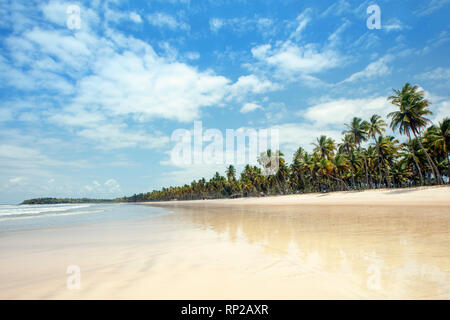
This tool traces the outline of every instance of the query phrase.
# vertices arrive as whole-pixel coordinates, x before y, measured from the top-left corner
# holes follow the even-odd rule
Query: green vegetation
[[[115,200],[130,202],[209,199],[317,192],[372,189],[372,188],[397,188],[428,185],[438,185],[444,183],[443,171],[448,182],[450,174],[449,156],[450,136],[450,121],[448,117],[438,124],[427,127],[430,123],[426,116],[432,114],[428,108],[431,103],[424,98],[424,92],[407,83],[401,90],[394,90],[394,94],[388,100],[399,109],[387,116],[391,119],[390,127],[408,138],[406,143],[401,143],[393,137],[384,135],[387,124],[379,115],[373,115],[368,121],[355,117],[346,126],[341,142],[337,143],[331,138],[324,136],[318,137],[310,154],[300,147],[295,153],[291,165],[286,165],[283,154],[279,151],[274,152],[270,150],[266,151],[267,156],[275,155],[279,156],[279,171],[274,175],[263,176],[261,169],[255,166],[246,165],[238,180],[234,166],[228,166],[225,177],[217,173],[208,182],[203,178],[188,185],[166,188]],[[362,147],[365,142],[367,147]]]
[[[117,200],[102,199],[98,199],[80,198],[76,199],[68,198],[35,198],[37,199],[32,199],[23,201],[21,204],[25,205],[28,204],[60,204],[79,203],[108,203],[116,201]]]

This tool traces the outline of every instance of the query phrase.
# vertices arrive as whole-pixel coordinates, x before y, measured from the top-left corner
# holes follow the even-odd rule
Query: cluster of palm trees
[[[389,114],[391,128],[408,138],[402,144],[395,138],[384,134],[388,125],[380,116],[374,115],[367,121],[356,117],[346,126],[341,143],[336,143],[331,137],[321,136],[315,141],[313,151],[309,153],[300,147],[295,153],[291,164],[287,165],[281,152],[268,150],[258,159],[263,168],[247,165],[238,178],[234,166],[230,165],[226,171],[226,177],[217,173],[208,182],[203,178],[188,185],[165,188],[147,193],[119,199],[123,201],[150,201],[187,200],[271,195],[276,194],[354,190],[377,188],[396,188],[449,183],[450,171],[449,157],[450,135],[450,120],[447,116],[437,125],[432,125],[426,116],[431,114],[429,107],[430,103],[424,98],[424,92],[417,87],[407,83],[401,90],[394,90],[394,94],[387,99],[399,109]],[[264,174],[264,167],[267,163],[261,159],[274,159],[278,159],[278,170],[272,174]]]

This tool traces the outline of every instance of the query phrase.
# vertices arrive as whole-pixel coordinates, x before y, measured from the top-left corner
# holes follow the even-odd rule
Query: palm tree
[[[333,139],[329,138],[328,138],[324,135],[320,136],[322,137],[316,139],[317,143],[312,143],[315,147],[314,152],[317,152],[323,158],[325,158],[329,160],[333,158],[333,153],[336,149],[335,143]]]
[[[266,152],[261,153],[257,160],[262,167],[264,172],[269,178],[269,181],[273,179],[277,186],[278,190],[284,194],[285,192],[285,183],[288,175],[287,171],[287,167],[283,158],[284,154],[279,151],[272,152],[269,148]]]
[[[390,169],[394,161],[394,159],[397,155],[398,147],[395,145],[399,143],[394,137],[388,136],[379,136],[376,141],[377,151],[379,155],[379,162],[381,167],[382,165],[385,169],[385,178],[387,187],[389,187],[391,182],[390,179]]]
[[[351,175],[352,188],[356,188],[355,181],[355,159],[353,151],[355,146],[353,136],[349,134],[346,134],[342,140],[342,142],[339,146],[339,152],[345,152],[349,158]]]
[[[367,141],[367,132],[369,127],[369,123],[355,116],[350,124],[345,124],[346,127],[347,125],[348,130],[346,130],[342,133],[348,134],[352,137],[354,142],[358,147],[359,149],[361,146],[361,142]],[[366,185],[369,185],[367,162],[364,158],[365,164]]]
[[[304,149],[301,147],[299,147],[294,154],[293,159],[293,161],[291,165],[291,185],[296,191],[299,190],[303,190],[306,188],[305,171],[305,164],[304,157],[306,153]]]
[[[337,153],[333,160],[334,170],[335,168],[336,174],[336,179],[341,183],[342,187],[347,188],[347,185],[344,180],[342,176],[344,172],[346,172],[349,168],[350,167],[349,162],[346,157],[343,153]]]
[[[325,189],[322,189],[322,182],[325,181],[327,192],[330,185],[329,178],[331,173],[333,170],[333,163],[329,160],[325,158],[321,157],[318,157],[317,160],[316,167],[317,165],[317,170],[319,187],[319,191],[321,192]]]
[[[375,114],[370,119],[368,128],[367,132],[368,136],[372,138],[374,140],[377,152],[379,165],[379,170],[380,180],[379,184],[381,185],[382,178],[382,163],[380,155],[379,145],[377,143],[377,134],[381,137],[384,132],[385,132],[385,128],[387,125],[384,120],[382,120],[380,116]]]
[[[447,173],[448,183],[450,183],[450,160],[449,156],[450,148],[450,118],[446,117],[443,121],[438,124],[438,126],[434,126],[434,125],[427,130],[428,135],[427,139],[431,147],[438,152],[442,152],[447,161]]]
[[[236,181],[236,171],[234,166],[232,165],[231,165],[227,168],[226,173],[226,174],[228,181],[228,182],[232,182]]]
[[[424,98],[424,92],[417,87],[416,85],[412,86],[407,82],[401,90],[397,90],[393,89],[394,94],[387,99],[393,104],[399,107],[399,111],[394,111],[387,115],[391,118],[391,127],[394,131],[398,129],[401,134],[406,134],[411,141],[411,132],[417,140],[422,150],[426,156],[429,165],[433,173],[438,184],[442,184],[441,175],[428,153],[423,146],[419,137],[422,129],[431,121],[424,116],[433,114],[428,108],[430,104],[429,101]],[[423,177],[417,163],[421,182],[423,186]]]

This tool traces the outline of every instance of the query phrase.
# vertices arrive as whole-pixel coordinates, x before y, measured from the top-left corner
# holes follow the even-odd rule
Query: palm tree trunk
[[[377,149],[377,152],[379,164],[379,170],[380,178],[379,182],[380,188],[382,183],[383,178],[382,173],[382,166],[384,167],[385,175],[385,179],[386,187],[389,188],[389,185],[390,183],[388,179],[388,175],[387,168],[385,167],[380,154],[380,149],[378,144],[375,138],[374,138]]]
[[[368,169],[367,160],[368,159],[364,158],[365,165],[365,169],[366,183],[366,188],[372,189],[371,188],[371,184],[369,180]]]
[[[421,186],[425,185],[423,183],[423,178],[421,170],[416,159],[416,157],[413,145],[412,146],[412,141],[409,135],[409,140],[411,149],[413,156],[414,161],[417,169],[418,171],[420,183]]]
[[[435,176],[435,177],[437,184],[441,185],[442,183],[442,181],[440,173],[438,169],[435,165],[433,161],[426,150],[425,149],[421,142],[420,137],[419,139],[414,131],[412,132],[419,143],[419,144],[423,152],[425,153],[427,160],[428,163],[432,169],[433,173]]]
[[[382,163],[378,148],[377,146],[378,160],[379,176],[380,176],[378,181],[379,187],[381,187],[383,179],[382,170]]]
[[[450,184],[450,159],[448,151],[447,153],[447,157],[448,169],[447,178],[448,176],[448,182],[446,183]]]

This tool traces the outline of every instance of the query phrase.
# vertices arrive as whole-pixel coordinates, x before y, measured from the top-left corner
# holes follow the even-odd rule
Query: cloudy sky
[[[315,1],[283,0],[245,1],[201,0],[90,1],[82,2],[5,0],[0,3],[0,203],[16,203],[26,198],[46,196],[95,197],[113,197],[148,191],[172,184],[183,184],[224,169],[221,165],[174,166],[168,159],[175,142],[171,140],[172,131],[182,128],[192,130],[194,121],[201,120],[204,128],[228,129],[249,128],[279,128],[281,147],[288,156],[300,145],[310,150],[315,137],[324,134],[338,139],[345,123],[355,116],[367,118],[376,113],[385,116],[392,108],[385,100],[393,88],[399,88],[407,81],[424,87],[432,104],[434,122],[450,114],[450,33],[448,19],[450,12],[450,0],[392,1]],[[367,8],[375,3],[381,8],[381,29],[369,29]],[[73,6],[80,8],[79,21]]]

